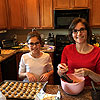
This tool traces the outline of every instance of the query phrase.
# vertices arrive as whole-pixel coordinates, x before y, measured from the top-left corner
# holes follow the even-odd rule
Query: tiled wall
[[[0,40],[5,39],[10,39],[14,38],[14,35],[16,37],[19,42],[26,42],[26,38],[28,33],[32,31],[31,29],[27,29],[23,30],[8,30],[7,33],[0,33]],[[47,38],[49,33],[53,33],[55,35],[53,36],[60,35],[67,35],[68,34],[68,30],[64,29],[52,29],[48,30],[38,30],[39,33],[41,33],[41,37],[43,38]],[[96,34],[94,35],[100,36],[100,29],[92,29],[92,32]]]

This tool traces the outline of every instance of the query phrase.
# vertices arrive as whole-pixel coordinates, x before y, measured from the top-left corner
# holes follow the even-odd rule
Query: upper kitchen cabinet
[[[54,8],[55,9],[66,9],[70,8],[70,0],[53,0]]]
[[[6,4],[6,0],[0,0],[0,29],[4,29],[7,28],[7,15]]]
[[[52,30],[53,26],[53,1],[51,0],[40,0],[40,26],[42,29],[46,29],[44,28],[49,29],[51,28]]]
[[[100,0],[92,0],[92,6],[90,14],[90,25],[94,28],[100,28],[100,12],[99,14],[100,8]]]
[[[72,0],[71,5],[72,8],[86,8],[90,7],[90,0]]]
[[[80,8],[78,9],[83,8],[89,8],[90,6],[90,0],[54,0],[54,9],[71,9],[78,8],[76,9]]]
[[[39,0],[25,0],[23,1],[24,5],[24,9],[25,23],[25,27],[28,28],[40,27],[39,20]]]
[[[8,10],[8,28],[23,28],[24,23],[22,22],[24,22],[23,19],[23,15],[22,4],[22,0],[7,0]]]

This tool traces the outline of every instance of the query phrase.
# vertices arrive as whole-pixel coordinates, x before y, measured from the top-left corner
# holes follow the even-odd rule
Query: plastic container
[[[73,74],[67,74],[69,78],[73,80],[73,83],[69,83],[65,81],[62,79],[61,80],[61,84],[62,88],[67,94],[72,95],[77,95],[83,90],[84,86],[84,82],[85,78],[83,77],[79,77]]]
[[[6,98],[2,93],[0,90],[0,100],[6,100]]]

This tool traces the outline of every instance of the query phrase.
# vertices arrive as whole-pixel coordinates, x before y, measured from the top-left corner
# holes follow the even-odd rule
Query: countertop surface
[[[29,50],[27,46],[25,46],[21,49],[1,49],[0,59],[0,63],[8,58],[13,55],[17,53],[18,52],[29,52]],[[49,53],[53,53],[55,51],[53,49],[49,50],[43,49],[41,49],[41,51]]]
[[[53,94],[54,92],[54,94],[57,93],[58,89],[58,86],[61,93],[61,100],[92,100],[91,93],[91,87],[85,87],[83,91],[79,94],[75,96],[72,96],[67,94],[62,90],[61,86],[57,85],[47,85],[46,89],[46,93],[48,93]]]
[[[58,91],[58,86],[61,93],[61,99],[60,100],[92,100],[92,97],[91,97],[91,87],[85,87],[84,90],[79,95],[76,95],[76,96],[71,96],[71,95],[66,94],[62,89],[60,85],[48,85],[46,86],[46,91],[45,92],[50,94],[57,94]],[[7,99],[7,100],[13,100],[13,99]],[[14,99],[15,100],[15,99]]]

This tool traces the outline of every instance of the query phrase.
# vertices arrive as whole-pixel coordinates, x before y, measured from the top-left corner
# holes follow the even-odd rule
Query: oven
[[[56,35],[56,40],[55,45],[56,49],[55,47],[54,58],[54,72],[55,82],[53,83],[58,84],[60,84],[60,78],[57,73],[57,67],[61,60],[61,55],[63,50],[65,46],[70,44],[70,43],[69,39],[67,35]]]

